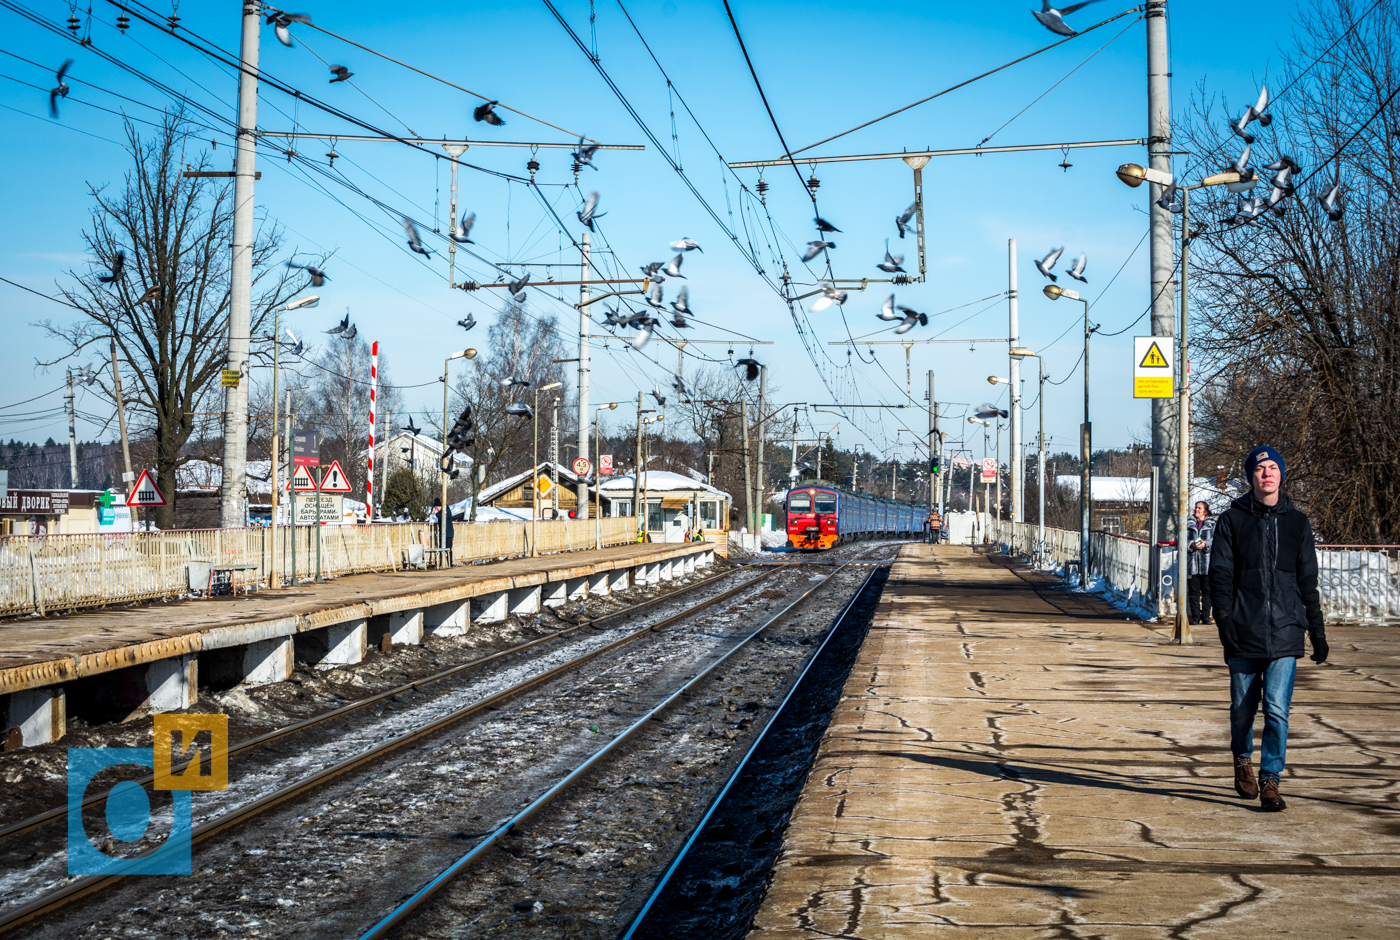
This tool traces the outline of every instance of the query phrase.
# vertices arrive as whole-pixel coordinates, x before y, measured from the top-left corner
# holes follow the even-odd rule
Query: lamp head
[[[1170,173],[1143,167],[1132,163],[1127,163],[1120,166],[1116,171],[1118,178],[1131,188],[1137,188],[1145,181],[1166,185],[1173,185],[1174,179]]]
[[[1010,384],[1009,379],[1004,378],[993,375],[994,376],[988,376],[987,381],[994,386],[998,384]]]
[[[615,410],[618,406],[618,402],[612,402],[607,405],[608,410]]]
[[[1031,357],[1038,358],[1038,355],[1031,350],[1024,348],[1012,347],[1009,352],[1010,358],[1021,359]]]
[[[284,309],[288,311],[318,306],[320,300],[319,296],[313,294],[292,301],[287,304]]]
[[[904,162],[915,170],[920,170],[932,159],[928,156],[922,155],[917,155],[913,156],[904,156]]]
[[[465,357],[466,359],[470,360],[475,358],[477,354],[477,350],[473,348],[469,348],[464,351]]]
[[[1046,297],[1052,300],[1058,300],[1063,290],[1057,285],[1053,284],[1049,284],[1043,288],[1043,292]]]
[[[541,387],[536,391],[544,391],[560,387],[564,384],[561,382],[555,382]]]
[[[473,350],[460,350],[452,353],[447,357],[448,361],[454,360],[460,358],[469,358],[476,352]]]

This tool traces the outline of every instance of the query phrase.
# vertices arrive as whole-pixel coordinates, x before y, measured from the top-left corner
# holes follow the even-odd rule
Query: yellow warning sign
[[[1139,362],[1139,368],[1170,368],[1170,364],[1162,354],[1157,343],[1153,342],[1149,347],[1146,353]]]

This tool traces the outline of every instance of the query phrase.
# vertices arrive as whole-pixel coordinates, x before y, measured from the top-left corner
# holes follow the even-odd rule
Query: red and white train
[[[918,536],[922,533],[927,516],[927,507],[913,503],[862,494],[821,482],[791,489],[786,498],[787,535],[789,547],[806,550],[826,550],[841,542],[868,537]]]

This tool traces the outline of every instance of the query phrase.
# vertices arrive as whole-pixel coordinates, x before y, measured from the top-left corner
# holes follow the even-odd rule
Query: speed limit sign
[[[579,476],[587,476],[591,469],[591,463],[587,458],[579,457],[573,462],[572,467],[574,473]]]

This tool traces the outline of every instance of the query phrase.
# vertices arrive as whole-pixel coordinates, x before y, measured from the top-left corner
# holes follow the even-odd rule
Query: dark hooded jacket
[[[1211,549],[1209,577],[1215,617],[1226,658],[1238,657],[1271,659],[1304,656],[1304,631],[1316,638],[1325,638],[1318,583],[1318,564],[1313,533],[1306,515],[1295,508],[1286,496],[1273,507],[1262,504],[1250,493],[1235,500],[1217,522]]]

